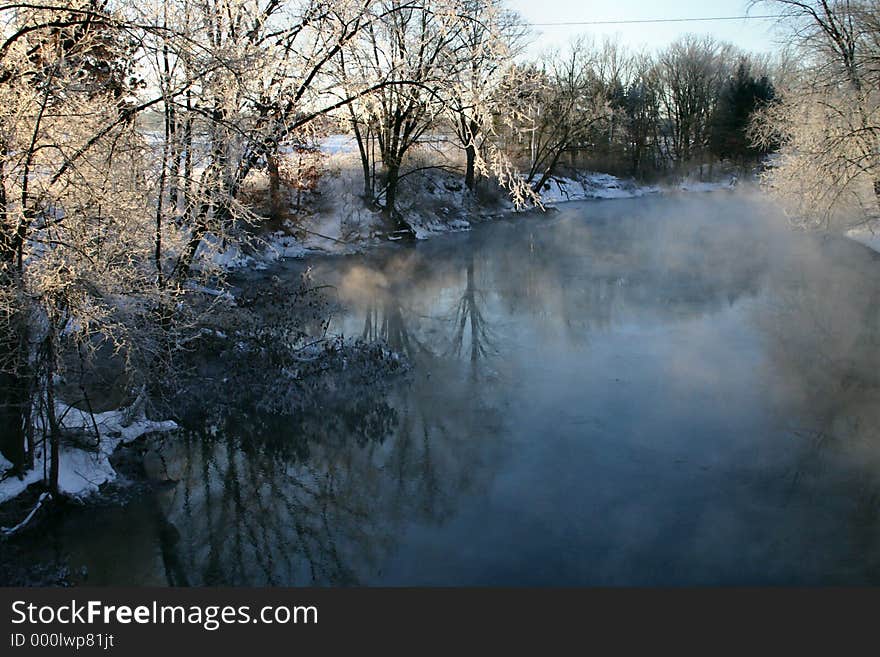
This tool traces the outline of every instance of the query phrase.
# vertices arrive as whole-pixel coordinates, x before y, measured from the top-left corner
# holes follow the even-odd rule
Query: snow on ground
[[[221,270],[232,271],[245,269],[258,270],[265,270],[273,263],[283,258],[300,258],[312,251],[306,243],[283,231],[276,231],[252,240],[250,252],[245,251],[242,245],[230,241],[224,242],[211,233],[205,234],[197,252],[193,267],[197,269],[202,268],[204,263]]]
[[[610,174],[594,172],[589,172],[581,175],[576,179],[561,177],[555,177],[545,185],[541,192],[542,202],[546,205],[554,205],[561,202],[598,199],[617,199],[636,198],[661,192],[660,188],[655,186],[640,186],[631,180],[624,180]]]
[[[356,253],[364,242],[370,239],[381,222],[377,213],[365,206],[362,198],[363,182],[359,159],[353,139],[338,135],[327,139],[322,147],[327,156],[324,162],[324,172],[319,181],[317,190],[310,197],[306,214],[297,218],[296,225],[289,221],[287,225],[288,230],[297,235],[306,251],[336,254]],[[337,146],[334,150],[326,145],[327,140]],[[346,149],[339,144],[349,144]]]
[[[302,257],[310,253],[348,254],[359,251],[381,227],[381,220],[376,212],[364,207],[361,198],[362,181],[353,141],[349,138],[338,135],[326,139],[321,147],[328,155],[326,175],[321,180],[316,204],[311,214],[301,218],[295,226],[291,221],[286,226],[287,232],[276,232],[265,238],[266,248],[257,256],[241,256],[234,252],[213,258],[215,263],[226,267],[266,268],[268,262],[281,258]],[[474,220],[480,221],[512,211],[513,207],[509,199],[501,198],[497,207],[478,207],[465,191],[460,176],[434,169],[402,182],[399,209],[413,229],[417,239],[422,240],[437,234],[468,230]],[[552,206],[562,202],[601,199],[626,199],[672,191],[696,191],[705,192],[732,189],[736,180],[715,183],[689,182],[671,190],[652,185],[643,185],[605,173],[589,172],[574,178],[554,177],[540,194],[544,205]]]
[[[264,238],[265,246],[262,256],[264,260],[276,260],[284,258],[300,258],[305,256],[310,250],[293,236],[282,231],[276,231]]]
[[[876,219],[868,224],[854,228],[846,232],[846,236],[870,248],[875,251],[880,252],[880,219]]]
[[[56,406],[56,414],[63,429],[94,437],[96,425],[99,433],[98,447],[95,452],[70,445],[61,445],[59,464],[59,489],[68,495],[80,498],[97,491],[102,484],[115,480],[117,475],[108,458],[122,444],[129,444],[146,433],[165,432],[177,429],[177,424],[172,421],[155,421],[147,419],[142,411],[123,409],[94,414],[94,420],[90,414],[74,407],[58,402]],[[26,473],[22,479],[11,475],[3,478],[11,465],[7,460],[0,464],[0,504],[19,495],[29,486],[42,480],[44,467],[48,472],[49,462],[44,453],[37,453],[35,460],[35,467]]]
[[[486,209],[478,207],[465,189],[461,176],[438,170],[428,172],[415,180],[407,181],[408,185],[400,205],[400,211],[415,232],[416,239],[423,240],[436,234],[467,230],[472,226],[469,218],[478,220],[485,218]]]
[[[421,240],[427,239],[435,234],[449,232],[454,232],[468,230],[471,226],[470,222],[462,218],[458,218],[443,222],[436,220],[427,222],[421,221],[412,226],[415,232],[416,239]]]
[[[231,271],[244,268],[259,268],[254,257],[244,252],[239,244],[221,239],[212,233],[207,233],[202,238],[193,261],[193,268],[198,269],[205,263],[210,263],[218,268]]]
[[[37,467],[25,473],[24,477],[20,479],[18,477],[12,476],[0,480],[0,504],[1,504],[20,495],[27,487],[42,480],[42,461]]]
[[[595,172],[587,172],[575,178],[555,177],[547,183],[541,193],[542,202],[546,205],[554,205],[562,202],[601,199],[629,199],[672,191],[691,192],[713,192],[733,189],[737,183],[737,178],[731,177],[726,181],[708,182],[688,180],[674,187],[668,188],[652,185],[640,185],[630,179],[622,179],[610,174]]]
[[[736,187],[737,183],[737,179],[734,176],[725,182],[687,181],[681,184],[678,189],[685,192],[712,192],[730,190]]]
[[[357,143],[354,136],[345,134],[335,134],[328,136],[321,140],[320,145],[320,150],[328,154],[349,153],[357,152]]]

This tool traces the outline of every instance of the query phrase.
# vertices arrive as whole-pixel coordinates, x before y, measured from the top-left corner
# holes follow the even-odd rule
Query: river
[[[384,341],[412,363],[409,371],[380,385],[371,382],[345,402],[290,419],[254,407],[222,427],[191,427],[147,449],[148,472],[160,471],[164,484],[136,494],[118,494],[71,511],[48,528],[39,554],[68,564],[72,580],[89,584],[368,585],[832,585],[880,583],[880,302],[880,257],[849,240],[794,233],[762,198],[739,192],[567,204],[555,213],[492,222],[411,246],[389,246],[358,256],[310,259],[312,279],[331,288],[336,305],[328,330],[353,338]],[[291,261],[271,273],[294,286],[304,264]]]

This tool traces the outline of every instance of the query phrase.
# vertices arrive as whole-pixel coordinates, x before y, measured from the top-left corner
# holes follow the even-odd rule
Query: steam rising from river
[[[880,265],[877,254],[849,240],[790,232],[784,217],[763,199],[741,193],[566,205],[558,213],[518,217],[424,243],[312,263],[315,282],[336,287],[339,302],[330,331],[383,342],[412,361],[412,370],[387,392],[373,388],[345,414],[326,409],[293,423],[246,410],[227,436],[192,436],[171,446],[157,446],[159,472],[173,480],[148,509],[121,514],[96,542],[84,540],[74,526],[65,538],[78,560],[88,563],[93,582],[126,583],[125,571],[150,582],[281,584],[671,584],[880,583],[880,526],[873,501],[880,497]],[[145,560],[130,543],[148,544],[154,529],[163,559]],[[125,570],[101,574],[113,562]]]

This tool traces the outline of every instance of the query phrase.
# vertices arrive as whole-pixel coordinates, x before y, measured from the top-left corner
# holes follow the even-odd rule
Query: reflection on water
[[[386,249],[366,257],[319,261],[313,279],[336,288],[340,304],[330,329],[348,337],[383,342],[412,360],[412,371],[383,387],[371,384],[337,394],[322,406],[284,415],[240,409],[152,447],[145,458],[149,475],[168,482],[153,494],[121,508],[85,510],[58,528],[58,541],[74,566],[87,565],[90,583],[255,584],[429,584],[532,585],[877,583],[880,578],[880,447],[879,276],[875,254],[847,241],[790,235],[757,199],[726,195],[571,205],[558,214],[488,225],[411,248]],[[82,537],[92,517],[98,533]],[[296,280],[296,264],[280,276]]]

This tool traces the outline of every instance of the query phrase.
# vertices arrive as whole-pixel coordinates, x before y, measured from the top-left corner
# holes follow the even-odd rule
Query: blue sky
[[[518,11],[529,23],[541,23],[567,21],[597,21],[672,18],[693,18],[771,14],[776,13],[772,7],[760,6],[748,11],[748,0],[605,0],[600,2],[593,0],[508,0],[508,5]],[[563,45],[578,34],[590,34],[596,37],[617,36],[624,44],[637,48],[644,46],[650,49],[661,48],[683,33],[710,34],[721,40],[731,42],[747,50],[764,52],[776,49],[779,36],[775,20],[736,21],[597,26],[557,26],[535,27],[536,39],[531,48],[531,54],[535,54],[545,48]]]

